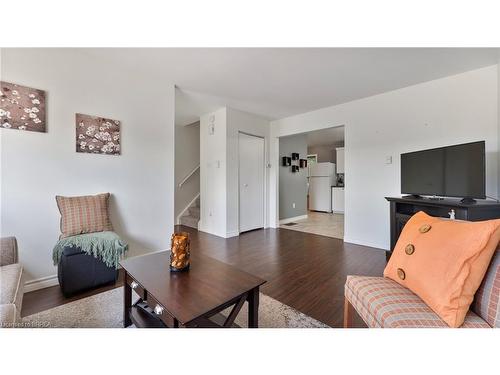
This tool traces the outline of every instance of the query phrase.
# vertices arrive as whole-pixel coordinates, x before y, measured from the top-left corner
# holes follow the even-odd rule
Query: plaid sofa
[[[417,295],[390,279],[381,277],[348,276],[345,286],[345,296],[344,327],[351,327],[350,311],[353,307],[369,327],[388,328],[428,328],[449,327]],[[500,328],[500,251],[497,250],[480,287],[476,293],[475,298],[461,328]]]

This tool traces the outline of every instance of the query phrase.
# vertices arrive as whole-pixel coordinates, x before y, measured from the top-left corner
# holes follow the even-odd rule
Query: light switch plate
[[[392,156],[386,156],[386,159],[385,164],[392,164]]]

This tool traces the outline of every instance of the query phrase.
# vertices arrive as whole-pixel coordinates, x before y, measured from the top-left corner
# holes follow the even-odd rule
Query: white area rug
[[[123,287],[115,289],[69,303],[23,318],[23,323],[27,326],[55,328],[123,328]],[[259,327],[264,328],[328,328],[330,327],[272,298],[261,293],[259,307]],[[234,323],[242,327],[247,327],[247,304],[245,303]],[[227,316],[229,309],[223,313]]]

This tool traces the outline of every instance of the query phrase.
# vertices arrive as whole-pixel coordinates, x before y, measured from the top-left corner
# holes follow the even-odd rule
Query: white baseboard
[[[202,223],[200,222],[199,221],[198,230],[201,232],[207,233],[213,235],[223,238],[227,238],[227,233],[217,233],[207,229],[203,227]]]
[[[37,279],[27,281],[24,285],[24,293],[25,293],[53,286],[58,285],[58,276],[56,275],[51,275],[49,276],[48,276]]]
[[[231,232],[227,232],[226,234],[226,238],[229,238],[239,236],[239,232],[237,231],[233,231]]]
[[[279,222],[280,226],[281,224],[285,224],[293,222],[300,220],[307,219],[308,217],[307,213],[306,215],[303,215],[290,218],[280,220]]]
[[[177,217],[176,220],[176,224],[179,225],[180,225],[180,219],[188,210],[200,196],[200,193],[198,193],[180,213]]]
[[[385,245],[374,243],[368,243],[370,242],[355,239],[346,237],[344,237],[344,242],[346,243],[350,243],[363,246],[371,247],[385,252],[386,251],[388,251],[387,246]]]

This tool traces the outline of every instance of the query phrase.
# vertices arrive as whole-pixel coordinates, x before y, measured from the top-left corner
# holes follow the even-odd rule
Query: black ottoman
[[[92,256],[81,251],[79,247],[65,247],[62,253],[60,261],[58,265],[58,280],[64,296],[68,297],[78,292],[104,285],[117,282],[118,272],[114,267],[109,267],[101,261]]]

